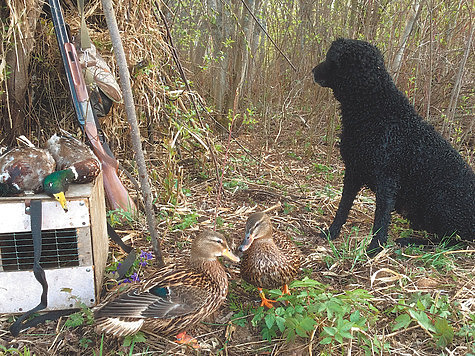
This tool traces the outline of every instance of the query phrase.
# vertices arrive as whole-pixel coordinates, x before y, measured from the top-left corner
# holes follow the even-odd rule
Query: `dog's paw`
[[[323,229],[321,233],[320,232],[320,237],[325,240],[334,240],[338,235],[338,233],[331,233],[333,232],[329,229]]]
[[[366,252],[369,257],[374,257],[383,250],[383,248],[380,244],[378,239],[373,238],[371,242],[366,249]]]

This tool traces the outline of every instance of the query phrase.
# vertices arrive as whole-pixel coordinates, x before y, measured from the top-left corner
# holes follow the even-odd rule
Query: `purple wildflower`
[[[147,266],[147,261],[152,259],[153,258],[153,254],[150,252],[148,252],[141,250],[141,252],[139,256],[139,265],[143,267]]]
[[[123,283],[132,283],[132,281],[128,278],[123,279],[125,280],[119,281],[118,285],[122,284]]]
[[[117,272],[118,272],[119,269],[121,265],[121,263],[119,262],[116,267],[116,270],[111,272],[114,274]]]

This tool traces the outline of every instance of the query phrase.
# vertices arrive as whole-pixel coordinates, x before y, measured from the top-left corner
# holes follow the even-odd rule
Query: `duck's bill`
[[[238,249],[240,252],[244,252],[245,251],[251,246],[254,239],[250,236],[246,235],[246,236],[242,243],[239,247]]]
[[[64,211],[66,212],[68,211],[66,198],[65,197],[64,192],[60,192],[60,193],[53,194],[55,198],[61,205]]]
[[[233,253],[228,249],[227,249],[223,251],[222,255],[230,260],[234,262],[239,262],[240,260],[240,258]]]

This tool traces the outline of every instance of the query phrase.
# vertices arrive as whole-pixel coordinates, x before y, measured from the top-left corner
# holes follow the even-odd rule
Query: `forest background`
[[[311,69],[323,59],[332,41],[339,37],[362,39],[377,45],[398,88],[405,93],[421,115],[441,132],[473,167],[475,150],[474,131],[475,81],[473,3],[469,0],[332,0],[200,0],[164,1],[116,0],[114,5],[131,75],[137,114],[154,197],[154,205],[165,254],[171,261],[187,249],[190,237],[200,226],[208,224],[223,230],[238,244],[248,212],[282,203],[280,227],[303,236],[300,242],[313,255],[319,228],[329,224],[339,201],[343,171],[338,149],[339,109],[331,91],[313,84]],[[0,4],[1,33],[0,64],[0,146],[14,145],[16,136],[23,134],[40,147],[59,127],[79,135],[47,6],[40,0],[7,0]],[[397,278],[383,281],[400,287],[407,276],[434,283],[433,287],[452,279],[447,305],[453,308],[452,329],[460,333],[452,351],[469,352],[474,336],[475,321],[473,306],[466,313],[456,304],[474,299],[472,255],[452,254],[440,266],[431,260],[429,267],[418,260],[399,267]],[[371,193],[366,190],[356,205],[354,219],[361,231],[346,226],[347,247],[327,247],[331,257],[315,267],[314,272],[330,269],[335,275],[328,275],[321,281],[346,290],[355,285],[370,290],[370,277],[344,282],[336,281],[349,270],[368,274],[367,259],[350,251],[369,233],[374,203]],[[101,122],[113,150],[131,177],[138,177],[123,104],[118,103]],[[92,40],[113,70],[118,72],[100,0],[86,1],[86,19]],[[440,351],[439,340],[447,335],[423,326],[415,313],[394,313],[393,319],[403,314],[410,316],[411,340],[425,340],[411,345],[424,354]],[[85,338],[79,331],[69,341],[56,335],[37,341],[36,352],[60,349],[58,339],[73,349]],[[130,227],[121,227],[127,236],[132,235],[136,245],[150,249],[143,217],[130,221]],[[73,35],[78,32],[80,22],[75,1],[66,0],[62,2]],[[351,349],[365,353],[364,345],[353,346],[346,336],[340,344],[333,334],[334,352]],[[408,230],[407,223],[397,218],[390,235],[396,238]],[[237,354],[257,352],[254,344],[241,343],[229,352]],[[305,347],[322,351],[323,330],[319,341],[306,339]],[[129,177],[122,177],[136,198],[141,200],[140,191]],[[394,350],[407,342],[402,334],[389,342]],[[101,340],[87,335],[86,346],[97,350]],[[367,333],[374,347],[382,353],[385,346],[374,346],[373,337],[378,331],[374,324]],[[233,294],[253,298],[239,285]],[[394,268],[388,260],[370,268]],[[427,303],[436,302],[436,291],[430,291]],[[108,341],[110,347],[123,351],[124,345]],[[109,219],[117,223],[119,212],[109,212]],[[263,332],[256,320],[253,331],[258,335]],[[381,292],[385,304],[392,296]],[[252,332],[241,339],[255,340]],[[113,262],[121,251],[115,248]],[[164,348],[150,343],[148,347]]]

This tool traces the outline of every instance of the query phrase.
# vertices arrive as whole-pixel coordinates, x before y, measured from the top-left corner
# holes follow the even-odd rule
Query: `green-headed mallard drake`
[[[108,300],[95,308],[95,315],[98,331],[112,334],[116,336],[124,336],[134,334],[143,328],[150,331],[168,335],[183,331],[188,327],[215,312],[225,299],[228,291],[228,279],[223,266],[216,257],[223,256],[237,263],[240,259],[231,252],[226,241],[222,235],[210,230],[205,230],[192,242],[190,260],[166,266],[156,272],[154,277],[147,280],[141,285],[133,284],[121,284]]]
[[[262,301],[261,306],[265,306],[271,308],[274,301],[266,298],[262,288],[270,289],[283,287],[283,294],[290,294],[287,284],[291,281],[298,275],[301,261],[301,253],[289,237],[279,232],[273,231],[272,224],[268,215],[262,212],[258,212],[250,215],[246,223],[245,237],[239,249],[243,254],[240,269],[241,277],[247,282],[257,287]]]
[[[29,194],[37,193],[43,191],[42,184],[45,177],[54,172],[56,163],[49,151],[44,149],[29,146],[23,147],[13,148],[0,156],[0,196],[16,195],[23,192]]]
[[[68,189],[71,183],[87,183],[93,181],[101,171],[101,164],[90,148],[81,141],[70,135],[63,135],[59,136],[55,134],[50,137],[46,144],[47,148],[55,159],[57,171],[45,178],[43,182],[43,189],[49,194],[53,195],[55,199],[59,201],[65,211],[67,211],[65,193]]]

